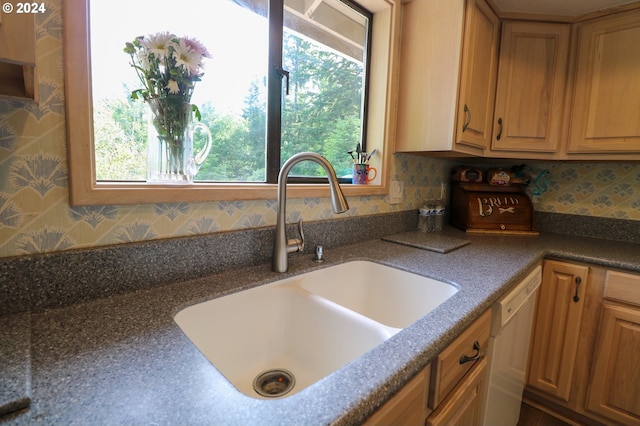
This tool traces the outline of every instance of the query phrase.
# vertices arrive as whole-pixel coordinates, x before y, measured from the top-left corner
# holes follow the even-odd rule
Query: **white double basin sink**
[[[351,261],[291,277],[185,308],[175,316],[176,323],[202,353],[238,391],[255,398],[280,398],[295,394],[365,353],[424,316],[457,292],[457,288],[450,284],[369,261]]]

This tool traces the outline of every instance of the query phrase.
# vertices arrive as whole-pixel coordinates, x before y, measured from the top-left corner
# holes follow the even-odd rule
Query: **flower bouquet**
[[[157,141],[149,139],[149,162],[148,181],[192,182],[195,174],[207,155],[211,147],[211,137],[207,127],[201,124],[192,126],[192,114],[200,121],[200,112],[197,106],[191,104],[191,98],[196,84],[202,77],[203,60],[211,57],[206,48],[197,40],[185,37],[180,38],[168,32],[162,32],[152,35],[138,37],[131,42],[127,42],[124,50],[131,58],[131,65],[135,70],[144,88],[134,90],[131,94],[132,99],[142,99],[148,103],[151,110],[153,127],[157,133]],[[193,154],[192,133],[196,126],[208,133],[208,142],[195,158]]]

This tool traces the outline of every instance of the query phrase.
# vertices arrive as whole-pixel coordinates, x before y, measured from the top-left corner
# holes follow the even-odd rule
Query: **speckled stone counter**
[[[164,285],[215,274],[230,269],[238,269],[270,262],[275,232],[274,226],[244,230],[231,231],[187,237],[147,241],[86,249],[73,250],[9,258],[0,258],[0,316],[29,310],[33,312]],[[349,217],[305,223],[304,227],[306,243],[310,249],[319,244],[329,248],[379,237],[416,228],[418,211],[403,211],[362,217]],[[288,235],[297,235],[296,225],[291,224]],[[303,254],[291,254],[292,258]]]
[[[455,238],[469,239],[470,244],[445,254],[410,247],[375,239],[325,250],[326,263],[316,265],[309,256],[292,257],[288,274],[274,274],[267,263],[215,273],[207,277],[154,288],[144,289],[31,314],[32,403],[29,410],[4,420],[8,424],[86,424],[293,425],[358,424],[368,417],[484,311],[544,257],[554,257],[640,272],[640,245],[547,233],[534,237],[469,236],[455,229],[447,229],[445,233]],[[418,321],[349,364],[311,386],[287,398],[272,400],[257,400],[237,392],[190,342],[173,321],[173,317],[180,309],[195,303],[321,267],[357,259],[378,262],[455,284],[460,289],[454,296]]]
[[[30,367],[31,357],[30,353],[31,333],[31,317],[29,311],[18,314],[0,317],[0,420],[4,414],[28,407],[30,403],[30,392],[31,374]]]

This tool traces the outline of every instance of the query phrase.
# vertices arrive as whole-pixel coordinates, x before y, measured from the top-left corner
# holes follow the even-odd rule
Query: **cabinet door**
[[[429,412],[427,409],[427,396],[431,366],[430,364],[419,373],[394,396],[388,401],[371,417],[363,424],[367,426],[380,425],[391,425],[396,424],[410,426],[423,426],[426,418]]]
[[[490,148],[494,107],[498,57],[498,48],[500,23],[497,16],[483,0],[468,0],[466,8],[465,24],[457,118],[457,146],[462,145],[485,149]]]
[[[640,153],[640,71],[640,9],[638,9],[583,23],[577,26],[578,44],[578,52],[575,76],[575,86],[572,104],[568,153]]]
[[[587,406],[589,410],[626,425],[640,425],[640,309],[613,305],[605,304],[602,314],[595,360]]]
[[[485,384],[487,368],[487,359],[483,357],[473,368],[468,375],[455,389],[431,416],[427,417],[426,426],[456,425],[464,426],[481,424],[482,418],[482,410],[484,403]]]
[[[584,266],[555,261],[544,261],[543,276],[539,296],[535,325],[528,384],[533,387],[565,401],[569,400],[577,350],[589,268]]]
[[[561,137],[563,119],[562,114],[566,83],[567,60],[569,49],[570,28],[568,24],[508,22],[503,25],[496,98],[495,118],[493,130],[492,151],[502,151],[555,153]]]
[[[402,25],[399,69],[397,117],[395,151],[400,152],[443,151],[452,151],[455,135],[455,116],[457,105],[457,93],[459,81],[460,60],[464,19],[464,0],[415,0],[402,4]]]
[[[0,10],[0,61],[23,64],[35,65],[35,14],[31,13],[5,13]]]

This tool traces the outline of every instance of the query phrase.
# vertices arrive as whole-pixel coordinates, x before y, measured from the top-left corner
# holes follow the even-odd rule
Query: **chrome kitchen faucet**
[[[277,203],[278,207],[277,213],[276,234],[274,242],[272,265],[273,272],[286,272],[288,268],[288,254],[291,253],[304,250],[304,235],[302,227],[302,219],[299,223],[300,238],[288,239],[286,235],[286,188],[287,178],[290,171],[297,163],[308,160],[313,161],[319,164],[324,168],[329,180],[332,205],[334,213],[342,213],[348,210],[349,206],[339,185],[336,174],[334,169],[327,159],[313,152],[302,152],[292,156],[283,164],[278,177]]]

